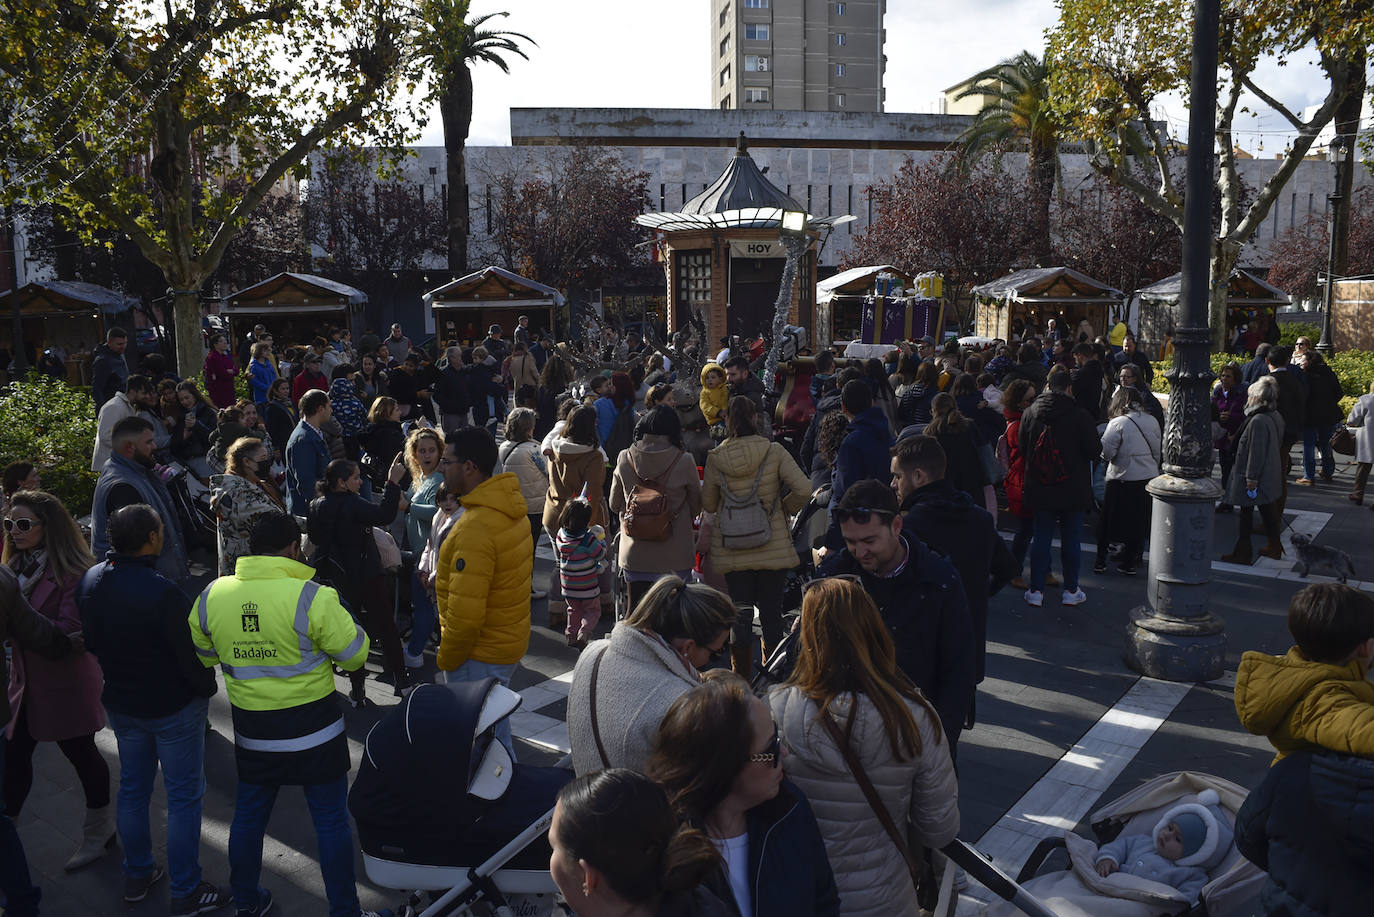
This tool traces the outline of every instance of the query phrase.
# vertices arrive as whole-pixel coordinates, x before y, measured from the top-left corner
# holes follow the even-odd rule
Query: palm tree
[[[1028,185],[1031,202],[1032,236],[1035,256],[1040,266],[1047,266],[1052,256],[1049,223],[1050,204],[1058,168],[1058,151],[1061,129],[1051,110],[1049,99],[1049,65],[1027,50],[974,76],[969,86],[956,96],[956,100],[975,95],[984,97],[985,101],[970,127],[958,138],[970,162],[1001,144],[1024,146],[1028,154]]]
[[[497,16],[506,17],[506,12],[489,13],[469,18],[470,0],[422,0],[417,11],[420,25],[418,41],[420,59],[431,69],[432,88],[430,99],[438,102],[443,128],[446,157],[448,264],[450,271],[459,276],[467,272],[468,211],[465,147],[469,135],[473,108],[472,65],[483,62],[494,64],[507,74],[510,69],[504,54],[513,54],[528,60],[528,56],[518,42],[538,43],[523,33],[485,28],[486,24]]]

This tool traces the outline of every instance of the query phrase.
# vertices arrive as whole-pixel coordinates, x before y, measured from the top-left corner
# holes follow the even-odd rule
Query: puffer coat
[[[787,686],[774,690],[768,700],[788,755],[783,764],[787,777],[807,795],[819,826],[839,891],[841,914],[851,917],[918,917],[920,910],[904,859],[875,815],[828,731],[817,722],[818,706],[796,686]],[[868,698],[860,695],[850,744],[899,830],[907,825],[924,846],[939,848],[954,840],[959,830],[958,786],[941,725],[923,706],[908,702],[917,723],[922,751],[909,761],[895,759],[878,710]],[[842,731],[854,696],[845,694],[832,702],[832,714]]]
[[[759,481],[758,498],[771,512],[771,537],[768,543],[749,550],[724,549],[719,526],[712,527],[711,554],[713,569],[720,574],[740,570],[785,570],[798,566],[798,556],[789,534],[787,515],[799,512],[810,500],[810,480],[783,446],[756,435],[727,439],[707,455],[702,493],[702,507],[709,512],[716,512],[723,503],[721,480],[735,497],[744,498],[752,491],[756,475]]]
[[[519,443],[503,442],[498,453],[503,471],[515,474],[519,481],[521,492],[526,502],[528,515],[542,515],[549,488],[549,479],[546,462],[539,452],[539,444],[531,439]]]

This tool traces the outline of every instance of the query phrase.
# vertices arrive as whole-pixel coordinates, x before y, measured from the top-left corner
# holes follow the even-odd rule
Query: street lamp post
[[[1211,477],[1210,387],[1215,377],[1210,369],[1209,282],[1225,282],[1210,278],[1212,240],[1211,209],[1214,193],[1215,116],[1220,0],[1198,0],[1195,9],[1179,325],[1174,336],[1175,364],[1169,372],[1170,396],[1163,440],[1162,474],[1146,486],[1153,499],[1146,605],[1131,610],[1126,639],[1126,663],[1148,676],[1179,681],[1211,681],[1223,675],[1226,640],[1223,621],[1209,610],[1208,583],[1210,579],[1214,504],[1222,493]]]
[[[1338,208],[1344,202],[1341,194],[1345,153],[1345,139],[1337,133],[1328,146],[1328,158],[1335,166],[1334,191],[1327,196],[1329,215],[1329,238],[1328,257],[1325,281],[1322,331],[1317,350],[1328,356],[1335,348],[1331,336],[1331,323],[1335,300],[1335,279],[1337,246]]]
[[[777,371],[784,330],[788,320],[791,302],[801,261],[810,245],[810,236],[807,228],[808,216],[805,212],[783,211],[780,222],[780,242],[784,248],[786,256],[773,318],[771,344],[765,361],[764,378],[766,389],[771,393],[775,391]]]

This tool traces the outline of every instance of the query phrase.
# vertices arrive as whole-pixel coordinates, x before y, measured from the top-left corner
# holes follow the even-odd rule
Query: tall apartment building
[[[885,33],[883,22],[887,0],[713,0],[712,89],[714,106],[723,109],[760,109],[874,112],[884,111]]]

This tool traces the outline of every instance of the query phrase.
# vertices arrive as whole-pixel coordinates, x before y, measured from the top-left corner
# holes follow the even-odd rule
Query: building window
[[[752,40],[766,41],[770,40],[770,26],[767,24],[751,24],[745,24],[745,39]]]
[[[841,93],[834,96],[835,102],[835,106],[838,110],[844,108],[846,104],[846,98],[845,94]]]
[[[720,72],[720,85],[725,86],[730,81],[731,75],[731,68],[728,63]]]
[[[769,88],[745,88],[745,102],[752,103],[769,103]]]
[[[846,46],[846,34],[842,32],[837,32],[835,35],[835,42],[836,46]]]
[[[846,75],[846,64],[842,63],[835,63],[835,76],[842,77]]]
[[[721,110],[727,110],[731,108],[731,97],[727,94],[722,100],[720,106]]]
[[[723,28],[726,24],[730,14],[730,5],[727,3],[719,15],[719,25]]]
[[[720,49],[719,53],[721,57],[728,55],[731,49],[731,37],[727,34],[720,43]]]
[[[751,72],[766,72],[770,69],[768,56],[754,55],[745,55],[745,70]]]
[[[835,16],[844,16],[847,12],[847,3],[843,2],[837,2],[834,4]]]
[[[769,8],[770,4],[769,0],[744,0],[744,8],[755,9],[762,9]]]
[[[694,312],[700,312],[705,320],[709,321],[711,298],[712,267],[710,250],[680,252],[676,253],[676,287],[677,327],[682,328],[688,327],[687,318]]]

